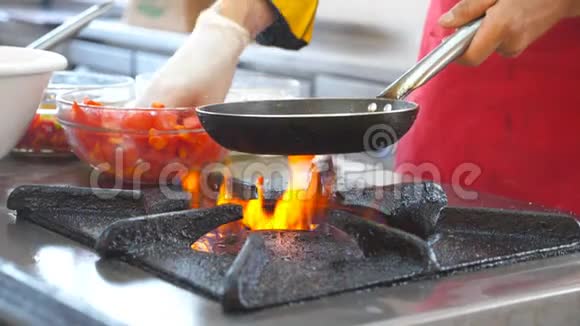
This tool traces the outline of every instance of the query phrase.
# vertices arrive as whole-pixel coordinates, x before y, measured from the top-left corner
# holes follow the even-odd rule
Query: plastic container
[[[73,90],[84,89],[92,89],[100,87],[112,87],[117,95],[110,94],[113,99],[115,95],[120,98],[120,101],[134,97],[134,91],[135,83],[133,79],[129,77],[89,73],[83,73],[68,71],[54,72],[49,85],[44,94],[36,114],[25,135],[19,142],[12,151],[13,155],[29,157],[45,157],[72,158],[74,156],[68,143],[63,129],[58,122],[57,117],[57,105],[56,100],[59,95]]]

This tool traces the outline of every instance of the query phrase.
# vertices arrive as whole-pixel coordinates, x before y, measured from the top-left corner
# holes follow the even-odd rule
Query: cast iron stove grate
[[[220,301],[226,311],[247,311],[381,285],[391,285],[406,281],[440,276],[456,271],[469,270],[569,253],[580,250],[580,226],[574,218],[564,215],[490,209],[447,207],[447,199],[441,187],[432,183],[418,183],[335,192],[332,207],[320,226],[314,232],[241,232],[228,241],[215,244],[219,250],[204,252],[192,250],[191,245],[206,234],[225,224],[241,220],[242,212],[239,206],[223,206],[206,209],[188,209],[189,199],[185,193],[169,200],[157,189],[138,191],[99,190],[61,186],[23,186],[14,190],[8,199],[8,207],[17,211],[18,220],[25,219],[94,248],[104,258],[117,258],[150,272],[170,282]],[[236,181],[235,194],[241,197],[252,196],[254,189]],[[218,189],[222,179],[214,180],[214,189]]]

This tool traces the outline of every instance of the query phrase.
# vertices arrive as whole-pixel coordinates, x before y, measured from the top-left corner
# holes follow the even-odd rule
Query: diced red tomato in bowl
[[[36,114],[25,135],[21,139],[13,151],[15,154],[36,155],[43,155],[63,157],[68,157],[72,156],[64,131],[57,121],[56,114],[50,110],[43,111],[39,110]]]
[[[201,169],[208,164],[222,161],[227,154],[227,150],[215,143],[202,128],[194,108],[178,109],[165,108],[161,103],[154,103],[151,108],[131,108],[111,107],[89,99],[80,102],[70,101],[64,97],[59,100],[58,119],[64,129],[73,151],[78,157],[102,173],[123,179],[125,182],[154,184],[166,182],[177,173],[193,169]]]

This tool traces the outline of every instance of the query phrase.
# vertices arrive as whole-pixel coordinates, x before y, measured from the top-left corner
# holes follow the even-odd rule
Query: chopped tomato
[[[183,124],[186,129],[191,129],[191,130],[195,129],[199,129],[201,128],[201,124],[197,116],[191,116],[183,119]]]
[[[125,129],[146,131],[152,128],[155,119],[151,112],[129,112],[124,115],[122,123],[122,128]]]
[[[149,139],[149,144],[155,149],[159,151],[160,151],[167,147],[168,143],[167,139],[161,136],[150,136]]]
[[[78,103],[74,102],[71,108],[71,120],[77,123],[82,125],[86,125],[94,127],[101,127],[101,114],[97,111],[89,109],[83,109]]]
[[[87,113],[83,111],[76,101],[72,103],[71,112],[71,117],[74,121],[82,124],[83,123],[88,123],[89,119]]]
[[[108,136],[104,135],[100,137],[99,142],[101,145],[102,161],[95,163],[100,164],[108,163],[111,169],[115,169],[117,165],[117,150],[118,146],[108,141]]]
[[[118,112],[109,110],[108,112],[104,110],[100,112],[95,112],[95,115],[99,115],[100,121],[100,127],[105,129],[114,130],[120,130],[122,125],[122,120],[123,112]]]
[[[177,113],[173,112],[166,112],[160,111],[162,112],[157,112],[153,124],[153,128],[159,130],[174,130],[179,125],[178,122],[178,117]]]
[[[199,120],[195,115],[185,117],[181,116],[182,112],[166,110],[116,110],[82,107],[75,103],[71,111],[71,120],[79,124],[93,126],[109,130],[108,132],[85,129],[66,129],[76,154],[84,160],[108,174],[120,177],[129,182],[138,181],[148,183],[156,183],[168,181],[158,179],[168,173],[167,166],[172,163],[177,163],[186,168],[201,168],[206,164],[219,161],[225,156],[226,151],[212,140],[206,133],[188,131],[201,128]]]
[[[137,148],[130,142],[125,142],[122,146],[122,151],[123,166],[126,168],[134,168],[136,165],[139,159],[139,153],[138,148]]]
[[[41,116],[41,115],[37,113],[34,117],[32,123],[31,121],[30,127],[33,128],[37,127],[41,122],[42,121]]]
[[[26,133],[19,142],[15,149],[20,152],[29,152],[36,153],[49,151],[55,153],[70,153],[70,147],[66,138],[65,132],[59,124],[54,115],[37,113],[29,126]]]
[[[179,147],[178,152],[179,158],[182,159],[186,159],[188,155],[188,152],[186,148],[184,147]]]
[[[94,101],[88,98],[85,98],[83,102],[83,104],[91,106],[103,106],[103,104],[99,102]]]

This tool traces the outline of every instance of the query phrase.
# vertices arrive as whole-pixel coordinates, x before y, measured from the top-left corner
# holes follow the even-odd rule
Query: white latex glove
[[[241,54],[251,41],[251,35],[246,29],[235,22],[219,14],[214,6],[203,12],[198,19],[194,30],[187,40],[168,62],[155,74],[151,82],[136,103],[137,107],[148,107],[154,102],[164,103],[167,107],[189,107],[223,102],[228,92]]]

